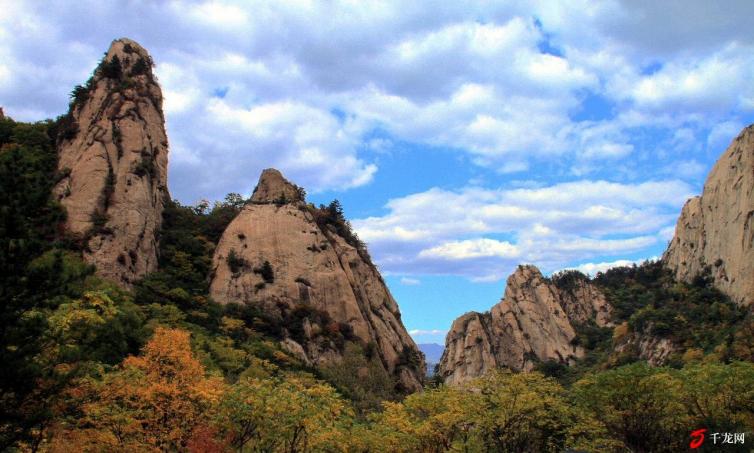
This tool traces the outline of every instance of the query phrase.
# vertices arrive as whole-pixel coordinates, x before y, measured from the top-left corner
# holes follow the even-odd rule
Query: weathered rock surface
[[[226,229],[215,251],[210,294],[217,302],[254,304],[263,308],[266,313],[283,320],[297,313],[304,317],[300,327],[283,323],[286,334],[282,346],[306,362],[319,366],[337,363],[343,350],[329,340],[326,334],[334,329],[351,330],[353,339],[377,353],[384,368],[408,391],[419,391],[424,374],[423,357],[401,322],[398,306],[366,252],[348,241],[331,225],[317,222],[315,210],[304,203],[301,190],[284,179],[277,170],[269,169],[263,172],[252,199]],[[269,262],[269,269],[263,272],[264,262]],[[326,322],[317,312],[327,313]]]
[[[754,124],[743,130],[718,160],[707,177],[702,195],[691,199],[684,206],[676,226],[675,235],[663,257],[664,263],[673,270],[678,280],[690,282],[708,267],[714,280],[716,287],[728,295],[739,304],[750,305],[754,302]]]
[[[616,354],[627,353],[635,356],[642,360],[646,360],[650,366],[663,366],[672,354],[682,349],[670,339],[634,332],[619,341],[615,346],[613,352]]]
[[[608,325],[610,310],[604,295],[585,279],[571,278],[568,285],[558,285],[543,277],[535,266],[520,266],[508,279],[503,300],[486,313],[468,313],[455,320],[446,338],[445,350],[439,366],[439,373],[447,384],[456,385],[480,376],[489,370],[498,367],[505,367],[517,371],[530,371],[537,361],[553,360],[568,364],[583,354],[583,349],[572,343],[576,335],[573,325],[593,320],[600,326]]]
[[[254,203],[272,203],[284,204],[290,202],[304,202],[303,193],[300,188],[287,181],[279,171],[275,169],[266,169],[252,195],[251,201]]]
[[[167,196],[167,172],[168,144],[164,126],[161,91],[152,74],[152,60],[146,51],[136,42],[126,39],[115,40],[91,80],[83,88],[78,86],[58,144],[60,174],[64,176],[55,188],[55,194],[68,211],[67,229],[84,240],[85,259],[96,266],[98,274],[126,286],[156,268],[158,246],[155,234],[160,229],[164,201]]]
[[[555,277],[555,286],[559,301],[569,320],[572,324],[581,324],[594,321],[597,326],[603,327],[612,325],[610,320],[611,308],[604,293],[588,280],[580,273],[567,272]]]

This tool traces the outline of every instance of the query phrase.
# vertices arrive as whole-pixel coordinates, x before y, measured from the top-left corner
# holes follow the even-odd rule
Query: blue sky
[[[486,310],[502,297],[505,279],[518,263],[536,263],[546,274],[573,266],[592,273],[608,266],[660,256],[671,236],[679,210],[688,197],[698,193],[711,166],[740,129],[754,121],[754,2],[729,0],[723,8],[710,1],[650,1],[372,2],[230,2],[24,2],[0,0],[0,103],[8,115],[20,120],[38,120],[64,113],[71,87],[85,81],[112,39],[124,36],[137,40],[152,53],[163,90],[170,147],[169,189],[182,203],[220,199],[230,191],[249,194],[262,168],[275,167],[307,190],[316,204],[338,198],[379,266],[402,309],[404,323],[419,342],[441,342],[452,320],[468,310]]]

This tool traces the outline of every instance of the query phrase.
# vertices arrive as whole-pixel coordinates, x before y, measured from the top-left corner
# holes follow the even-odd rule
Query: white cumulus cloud
[[[353,224],[360,237],[368,243],[372,254],[383,270],[393,273],[460,275],[476,280],[487,281],[504,278],[519,262],[531,262],[550,272],[564,267],[570,262],[591,257],[625,255],[663,244],[668,230],[672,228],[682,205],[692,193],[691,186],[676,180],[623,184],[600,181],[582,180],[536,188],[519,188],[492,190],[472,187],[451,191],[436,188],[388,201],[386,215],[353,220]]]

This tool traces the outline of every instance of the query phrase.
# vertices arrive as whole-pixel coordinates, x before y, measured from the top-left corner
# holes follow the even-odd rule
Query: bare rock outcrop
[[[582,324],[592,321],[599,327],[613,326],[610,319],[611,313],[611,307],[602,291],[589,281],[587,277],[579,272],[566,271],[553,276],[553,282],[558,294],[560,303],[567,317],[572,324]]]
[[[665,365],[672,354],[683,349],[670,339],[646,334],[633,332],[616,342],[613,352],[614,355],[626,354],[635,356],[642,360],[646,360],[650,366],[661,366]]]
[[[63,120],[58,141],[60,181],[53,191],[67,211],[67,229],[83,241],[85,259],[96,266],[97,273],[127,287],[135,280],[156,268],[158,247],[156,233],[161,225],[164,200],[168,197],[167,186],[168,143],[164,127],[161,90],[152,73],[152,61],[145,49],[135,42],[126,38],[113,41],[102,62],[86,85],[75,88],[69,113]]]
[[[424,358],[401,322],[399,309],[375,266],[371,262],[362,244],[351,235],[341,213],[318,209],[305,203],[301,189],[285,180],[278,170],[268,169],[263,172],[251,200],[226,229],[215,251],[210,293],[214,300],[224,304],[232,302],[259,306],[267,315],[280,320],[284,331],[282,345],[305,362],[318,366],[336,364],[342,357],[343,347],[332,340],[332,331],[339,332],[378,356],[383,367],[407,391],[419,391],[424,374]]]
[[[286,180],[278,170],[270,168],[265,170],[256,187],[252,195],[251,201],[254,203],[271,203],[285,204],[291,202],[304,202],[304,197],[302,189]]]
[[[576,333],[574,325],[591,321],[601,326],[609,325],[610,310],[604,294],[585,279],[570,275],[567,284],[544,278],[536,266],[521,266],[508,278],[504,298],[487,313],[468,313],[455,320],[446,338],[445,350],[439,365],[439,373],[447,384],[456,385],[477,377],[496,367],[504,367],[517,371],[530,371],[538,361],[554,360],[568,365],[585,353],[581,347],[573,344]]]
[[[751,305],[754,301],[754,124],[743,130],[718,160],[707,177],[702,194],[689,200],[683,208],[676,226],[675,234],[662,260],[675,274],[676,279],[689,282],[708,269],[713,277],[715,286],[741,305]]]

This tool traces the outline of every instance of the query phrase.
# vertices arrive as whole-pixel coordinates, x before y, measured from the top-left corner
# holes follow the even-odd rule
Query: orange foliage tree
[[[73,389],[85,402],[81,405],[83,414],[74,427],[60,430],[53,439],[51,450],[68,451],[122,451],[126,450],[147,451],[168,451],[185,450],[194,432],[207,424],[213,408],[223,392],[222,378],[206,376],[204,366],[193,356],[190,345],[190,335],[187,331],[158,327],[139,357],[128,357],[116,371],[106,374],[102,380],[97,382],[91,380],[80,383],[80,389]]]

